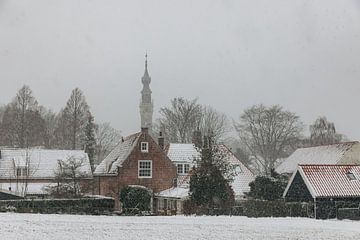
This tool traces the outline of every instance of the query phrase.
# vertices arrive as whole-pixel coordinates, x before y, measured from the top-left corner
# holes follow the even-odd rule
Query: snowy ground
[[[31,239],[43,240],[44,239],[99,239],[103,240],[108,239],[144,239],[149,240],[172,239],[170,240],[183,239],[189,240],[196,239],[259,239],[263,240],[270,239],[324,239],[328,240],[339,239],[343,240],[348,239],[359,239],[360,235],[360,222],[352,221],[343,221],[329,220],[325,221],[301,218],[259,218],[233,217],[187,217],[183,216],[165,217],[141,217],[97,216],[55,215],[0,213],[0,239],[22,240]]]

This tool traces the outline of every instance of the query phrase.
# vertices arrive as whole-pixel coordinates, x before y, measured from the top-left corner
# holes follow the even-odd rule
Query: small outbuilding
[[[309,202],[313,204],[314,217],[323,219],[330,218],[336,218],[338,214],[338,210],[346,208],[347,209],[352,208],[358,215],[360,200],[360,165],[299,165],[297,169],[293,174],[283,194],[285,201],[290,202]]]

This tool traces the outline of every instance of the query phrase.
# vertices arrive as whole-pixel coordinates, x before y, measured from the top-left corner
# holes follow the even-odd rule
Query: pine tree
[[[208,138],[204,141],[206,146],[201,149],[201,159],[197,159],[197,166],[193,170],[190,179],[190,201],[203,210],[210,210],[216,208],[226,209],[231,206],[234,200],[234,194],[230,185],[233,175],[231,170],[231,166],[227,160],[226,154],[217,146],[211,143],[211,138]]]
[[[92,170],[94,170],[94,162],[96,149],[95,130],[94,118],[90,112],[88,112],[88,119],[87,123],[85,127],[85,152],[88,154]]]

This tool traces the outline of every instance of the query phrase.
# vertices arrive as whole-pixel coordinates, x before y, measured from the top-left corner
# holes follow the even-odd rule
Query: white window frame
[[[177,174],[184,175],[189,173],[190,169],[190,164],[186,163],[178,163],[177,166]],[[188,170],[186,173],[185,168],[186,164],[188,166]],[[180,166],[181,164],[181,172],[179,172],[180,168],[179,168]]]
[[[177,164],[177,174],[183,174],[184,168],[183,169],[183,165],[184,164],[181,163]],[[181,172],[178,171],[181,169]]]
[[[138,178],[152,178],[152,160],[138,160]],[[150,163],[150,176],[140,176],[140,171],[143,170],[149,170],[146,168],[140,168],[141,163]]]
[[[190,164],[185,164],[187,163],[183,164],[183,172],[184,174],[188,174],[190,171]],[[187,172],[186,170],[186,166],[188,166]]]
[[[150,152],[149,151],[149,143],[147,142],[141,142],[140,144],[140,148],[141,152],[146,153]]]

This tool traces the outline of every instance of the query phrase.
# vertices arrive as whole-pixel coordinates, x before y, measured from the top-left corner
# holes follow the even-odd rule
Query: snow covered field
[[[144,239],[149,240],[172,239],[170,240],[183,239],[189,240],[196,239],[259,239],[263,240],[270,239],[325,239],[329,240],[338,239],[359,239],[360,235],[360,222],[350,221],[343,221],[329,220],[325,221],[301,218],[264,218],[228,217],[223,216],[219,217],[187,217],[183,216],[165,217],[132,217],[110,216],[87,216],[65,215],[51,215],[4,213],[0,213],[0,239],[22,240],[31,239],[41,240],[46,239],[99,239],[103,240],[108,239]]]

